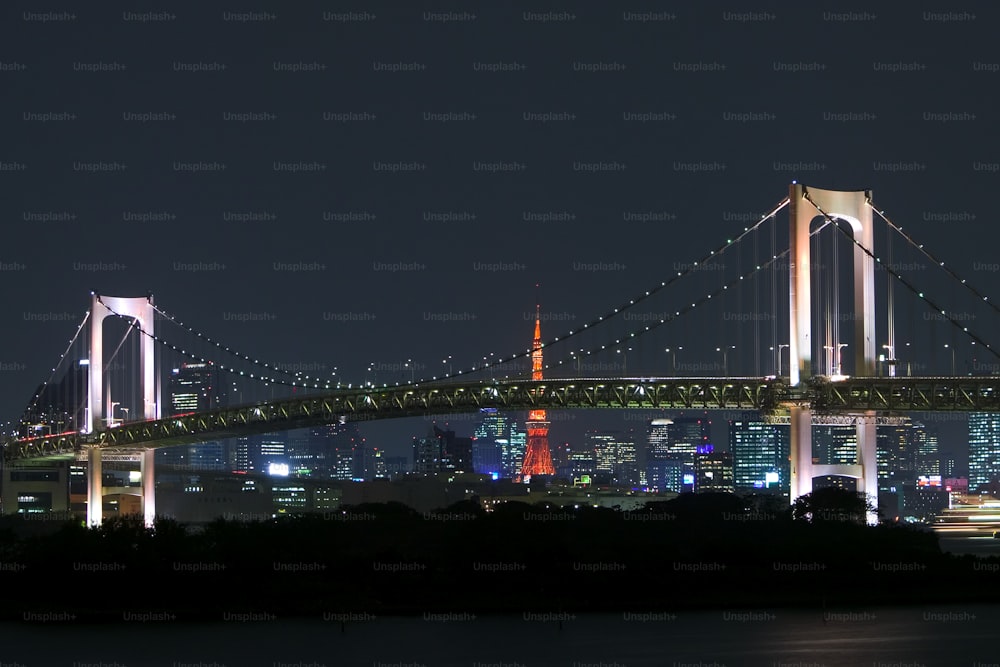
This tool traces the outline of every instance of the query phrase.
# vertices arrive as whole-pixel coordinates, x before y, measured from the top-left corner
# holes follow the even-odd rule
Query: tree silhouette
[[[864,493],[854,492],[835,487],[829,487],[815,490],[796,499],[792,506],[792,513],[793,519],[812,523],[835,522],[844,522],[864,524],[867,520],[868,513],[875,512],[875,508]]]

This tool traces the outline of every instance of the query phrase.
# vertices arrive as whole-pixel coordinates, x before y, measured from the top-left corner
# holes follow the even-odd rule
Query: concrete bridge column
[[[88,449],[88,489],[87,522],[88,527],[98,527],[102,524],[103,508],[102,466],[101,447],[92,444]]]
[[[820,215],[819,206],[828,218],[849,224],[855,240],[864,248],[873,249],[874,239],[869,191],[840,191],[824,190],[795,183],[790,185],[789,330],[789,381],[793,389],[808,384],[812,378],[812,325],[810,231],[811,222]],[[850,343],[854,356],[853,376],[874,378],[876,345],[874,283],[874,262],[860,247],[854,246],[853,258],[854,325]],[[790,499],[793,503],[800,496],[812,492],[814,469],[812,464],[811,437],[811,406],[791,406],[790,454],[792,473]],[[857,421],[858,463],[862,468],[859,478],[859,491],[863,490],[873,505],[877,506],[876,432],[874,419]],[[828,314],[839,318],[839,313]]]
[[[866,411],[863,418],[859,417],[857,424],[857,443],[862,472],[858,491],[866,494],[867,499],[876,510],[868,514],[868,523],[875,524],[878,520],[878,511],[877,439],[876,411]]]
[[[146,527],[152,527],[155,519],[155,449],[149,448],[142,451],[140,462],[141,480],[143,500],[142,507],[143,505],[144,522]]]
[[[800,496],[811,493],[814,473],[813,465],[811,433],[812,425],[812,410],[807,407],[792,406],[790,410],[790,499],[792,503]]]

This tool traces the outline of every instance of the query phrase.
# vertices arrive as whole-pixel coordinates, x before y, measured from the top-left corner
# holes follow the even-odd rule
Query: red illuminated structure
[[[531,410],[527,422],[527,447],[522,466],[521,473],[522,481],[529,482],[532,475],[554,475],[555,472],[548,443],[548,424],[546,410]],[[536,305],[536,319],[532,352],[532,380],[542,380],[542,347],[540,329],[540,317],[539,306]]]

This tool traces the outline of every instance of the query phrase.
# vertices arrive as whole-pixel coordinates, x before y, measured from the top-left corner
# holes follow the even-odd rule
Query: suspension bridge
[[[998,312],[988,298],[908,235],[875,206],[870,191],[832,191],[792,183],[787,196],[734,237],[633,298],[542,344],[548,357],[543,378],[522,363],[532,359],[531,348],[484,360],[464,369],[389,383],[351,382],[295,372],[237,351],[184,323],[155,304],[152,296],[117,297],[91,293],[91,306],[50,375],[30,401],[17,432],[4,434],[3,455],[7,466],[62,459],[88,460],[88,524],[101,523],[101,461],[121,457],[140,460],[146,522],[155,516],[153,451],[158,448],[335,423],[477,411],[486,408],[510,411],[589,409],[644,410],[756,410],[769,421],[791,425],[791,500],[811,491],[814,477],[833,474],[853,477],[874,501],[876,487],[875,428],[911,411],[1000,412],[1000,377],[955,373],[955,344],[951,344],[951,373],[900,374],[896,350],[910,343],[897,342],[895,307],[902,294],[913,307],[932,314],[931,325],[948,328],[983,355],[1000,356],[960,315],[917,287],[892,255],[892,239],[942,273],[980,306]],[[752,301],[752,316],[713,320],[724,342],[714,349],[723,358],[722,374],[687,376],[676,372],[678,346],[664,348],[657,332],[673,330],[725,300]],[[179,359],[232,379],[232,394],[206,408],[185,413],[163,403],[164,368]],[[853,424],[857,429],[857,460],[852,464],[822,465],[814,462],[810,436],[813,424]],[[729,373],[739,365],[732,339],[750,334],[740,328],[744,323],[753,328],[755,373]],[[600,359],[620,359],[623,372],[630,353],[633,372],[610,376],[586,373]],[[122,336],[109,358],[104,354],[105,324],[117,322]],[[788,248],[778,251],[776,217],[789,208]],[[668,353],[643,362],[642,340]],[[761,350],[770,351],[774,373],[760,374]],[[876,255],[876,231],[885,233],[887,257]],[[850,273],[840,274],[843,248],[851,250]],[[683,284],[697,284],[703,294],[692,300]],[[730,271],[705,271],[728,257]],[[655,316],[628,317],[656,303]],[[876,287],[886,295],[883,309],[876,310]],[[788,350],[787,375],[781,372],[783,348]],[[769,230],[771,250],[759,248]],[[761,305],[761,293],[769,292],[770,304]],[[718,368],[718,360],[693,366]],[[713,325],[697,327],[707,336]],[[844,364],[843,347],[852,350]]]

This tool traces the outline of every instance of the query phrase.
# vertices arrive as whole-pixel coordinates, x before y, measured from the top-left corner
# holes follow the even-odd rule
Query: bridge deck
[[[836,382],[821,376],[792,389],[780,378],[771,377],[585,378],[484,382],[441,382],[378,388],[339,389],[322,394],[171,417],[154,421],[133,422],[92,434],[67,433],[5,442],[4,457],[7,461],[52,457],[70,457],[90,443],[104,448],[163,447],[252,434],[305,428],[344,420],[359,421],[477,411],[488,407],[506,411],[585,409],[745,410],[771,415],[780,414],[793,404],[808,406],[818,413],[832,414],[870,411],[895,412],[918,411],[1000,411],[1000,377],[848,378]]]

